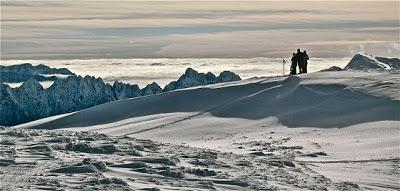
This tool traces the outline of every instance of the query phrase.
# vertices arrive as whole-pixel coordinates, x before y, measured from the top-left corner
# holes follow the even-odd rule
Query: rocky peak
[[[197,72],[191,68],[188,68],[182,76],[176,81],[174,81],[170,83],[165,86],[164,91],[170,91],[178,89],[186,88],[190,87],[199,86],[217,83],[223,82],[227,82],[241,80],[239,76],[234,73],[229,71],[225,71],[220,73],[220,76],[216,77],[213,73],[209,72],[206,74]]]
[[[187,68],[185,71],[184,75],[189,76],[194,76],[198,74],[199,73],[195,70],[191,68]]]
[[[135,85],[126,84],[121,82],[115,81],[112,87],[114,94],[115,98],[118,99],[122,99],[136,97],[140,95],[140,90],[139,86],[135,84]]]
[[[321,70],[321,72],[336,71],[343,71],[343,69],[337,66],[334,66],[330,67],[331,68]]]
[[[157,94],[162,92],[162,90],[160,86],[155,82],[154,82],[150,84],[149,84],[144,88],[141,90],[141,95],[145,96],[148,95]]]
[[[236,74],[230,71],[223,71],[223,73],[222,71],[218,77],[217,76],[217,81],[220,82],[225,82],[238,81],[242,79]]]
[[[390,69],[390,66],[377,60],[373,57],[364,53],[358,53],[353,57],[344,69],[349,70],[360,70],[379,69]]]

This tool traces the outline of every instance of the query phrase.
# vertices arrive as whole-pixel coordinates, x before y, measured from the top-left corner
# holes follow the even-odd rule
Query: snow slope
[[[332,72],[314,73],[300,76],[265,78],[254,79],[237,82],[206,86],[175,91],[160,94],[117,101],[100,105],[68,115],[53,121],[47,121],[33,127],[46,129],[93,126],[108,124],[111,128],[114,122],[147,116],[172,113],[185,113],[176,118],[173,122],[181,120],[185,121],[205,114],[220,118],[231,118],[251,120],[258,120],[276,116],[283,125],[290,127],[344,127],[360,123],[388,120],[399,120],[399,103],[400,97],[398,91],[399,78],[397,74],[376,72],[371,73],[355,71]],[[134,128],[128,130],[135,132]],[[22,126],[30,126],[29,123]]]
[[[233,152],[238,158],[256,154],[260,157],[249,160],[250,164],[273,156],[280,157],[293,161],[295,165],[304,167],[299,177],[319,177],[323,179],[319,184],[307,179],[306,185],[320,186],[324,184],[327,188],[332,188],[331,181],[334,189],[349,189],[356,188],[378,190],[399,190],[400,186],[398,182],[400,120],[400,97],[399,90],[400,78],[397,72],[389,71],[370,71],[350,70],[346,71],[320,72],[286,77],[259,78],[178,90],[159,94],[111,102],[66,115],[36,121],[18,126],[18,128],[51,129],[64,129],[81,132],[86,131],[102,133],[113,136],[147,139],[184,146],[188,148],[208,148],[227,154]],[[295,183],[285,183],[274,180],[267,183],[282,189],[308,190],[312,188],[301,188],[297,186],[302,181]],[[129,172],[116,170],[105,174],[127,180],[131,176]],[[267,174],[263,169],[258,170],[250,166],[255,174]],[[284,171],[292,172],[292,170],[283,167]]]

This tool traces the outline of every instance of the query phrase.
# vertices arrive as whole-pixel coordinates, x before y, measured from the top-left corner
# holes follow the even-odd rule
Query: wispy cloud
[[[15,1],[2,1],[1,32],[1,59],[59,58],[146,57],[255,57],[259,56],[280,57],[299,47],[315,50],[313,54],[320,57],[327,56],[339,57],[351,54],[354,46],[391,56],[400,53],[391,45],[398,43],[399,13],[399,2],[307,2],[301,1],[279,2],[169,2],[99,1],[29,1],[25,2]]]

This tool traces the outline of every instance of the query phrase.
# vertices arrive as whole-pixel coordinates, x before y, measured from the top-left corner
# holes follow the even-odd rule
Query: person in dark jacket
[[[293,53],[293,55],[291,59],[290,74],[291,75],[296,75],[297,73],[297,69],[296,71],[297,65],[297,60],[296,53]]]
[[[297,49],[297,51],[296,55],[297,61],[299,68],[299,74],[303,73],[304,63],[304,56],[302,52],[301,53],[300,49]]]
[[[307,73],[307,68],[309,57],[307,54],[306,50],[304,50],[303,53],[303,63],[304,61],[303,66],[302,73]]]

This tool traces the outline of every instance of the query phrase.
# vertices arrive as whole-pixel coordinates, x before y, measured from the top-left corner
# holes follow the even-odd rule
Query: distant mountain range
[[[31,63],[11,66],[1,66],[0,70],[1,74],[0,93],[0,125],[6,126],[10,126],[19,124],[50,116],[77,111],[107,102],[134,97],[151,95],[173,90],[197,86],[204,85],[241,80],[239,76],[232,72],[226,71],[222,72],[218,77],[211,73],[204,74],[188,68],[182,76],[176,81],[171,82],[163,88],[154,82],[140,89],[138,85],[132,85],[116,81],[113,85],[105,83],[102,79],[89,76],[78,76],[64,68],[60,69],[50,68],[44,65],[32,66]],[[54,83],[45,90],[39,82],[43,80],[54,80]],[[22,82],[24,83],[19,87],[14,88],[2,83],[7,82]],[[52,78],[47,78],[43,75],[57,75],[67,75],[66,79]]]
[[[53,81],[57,79],[57,75],[63,75],[67,76],[71,75],[75,75],[74,73],[65,68],[51,68],[45,65],[39,64],[41,65],[33,66],[32,64],[28,63],[23,63],[25,64],[6,66],[1,66],[0,64],[0,83],[7,83],[22,82],[26,81],[30,79],[34,79],[38,81]]]

